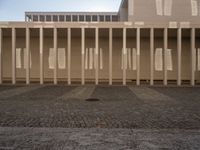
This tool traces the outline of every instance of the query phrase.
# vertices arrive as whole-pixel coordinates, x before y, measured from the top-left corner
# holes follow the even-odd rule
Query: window
[[[21,61],[21,48],[16,48],[16,68],[18,69],[22,68]]]
[[[58,48],[58,68],[61,69],[65,69],[66,67],[66,59],[65,52],[65,48]]]
[[[55,56],[54,48],[50,48],[49,51],[49,59],[48,57],[49,65],[49,69],[54,69],[55,64],[55,60],[54,56]]]
[[[197,55],[197,70],[200,71],[200,48],[198,48]]]
[[[156,48],[155,55],[155,70],[158,71],[163,71],[163,49],[161,48]],[[173,71],[173,66],[172,55],[172,51],[171,49],[167,49],[165,55],[166,53],[166,69],[169,71]]]
[[[199,2],[196,0],[191,0],[191,10],[192,16],[198,16],[198,11],[199,7],[197,6],[199,6]]]
[[[94,56],[94,54],[93,50],[94,52],[93,48],[89,48],[89,69],[93,69],[94,65],[94,58],[93,60]]]
[[[94,60],[95,56],[95,48],[86,48],[85,53],[85,69],[88,70],[88,69],[90,70],[95,69],[95,60],[94,62],[95,58]],[[103,50],[104,49],[100,48],[99,53],[99,68],[102,69],[103,69]]]
[[[172,10],[172,0],[156,0],[156,11],[157,15],[162,16],[171,16]]]
[[[155,70],[158,71],[163,71],[163,49],[161,48],[156,48],[155,53]]]
[[[125,69],[134,70],[138,69],[137,68],[136,64],[137,66],[137,54],[136,56],[137,52],[135,48],[131,49],[132,48],[127,48],[126,51],[125,55],[126,54],[127,54],[126,57],[127,58],[125,62],[123,54],[123,48],[122,51],[122,57],[121,68],[122,70],[125,66]]]
[[[103,50],[104,49],[100,48],[100,54],[99,58],[100,64],[100,68],[102,71],[103,67]]]
[[[167,67],[168,72],[169,71],[173,71],[173,67],[172,58],[172,50],[171,49],[167,49],[166,51],[166,55]]]
[[[28,62],[27,61],[27,51],[25,47],[24,49],[24,69],[28,68],[27,67]],[[29,61],[30,65],[30,69],[32,66],[32,61],[31,56],[31,52],[30,50],[30,55],[29,59],[30,63]]]

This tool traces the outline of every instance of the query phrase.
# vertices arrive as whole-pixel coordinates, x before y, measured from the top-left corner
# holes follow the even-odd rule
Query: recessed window
[[[78,21],[78,16],[77,15],[73,15],[72,18],[73,21]]]
[[[113,17],[112,15],[112,20],[113,22],[117,22],[118,20],[118,16],[114,15]]]
[[[53,16],[53,21],[57,22],[58,20],[58,16],[56,15]]]
[[[107,22],[110,22],[111,20],[111,16],[106,16],[106,18],[105,18]]]
[[[92,21],[98,21],[97,16],[95,15],[92,16]]]
[[[172,58],[172,50],[171,49],[167,49],[166,51],[166,55],[167,69],[169,71],[173,71],[173,64],[172,61],[173,63]]]
[[[99,18],[100,18],[100,22],[104,22],[105,20],[104,16],[102,15],[100,15]]]
[[[66,16],[66,21],[69,22],[71,21],[71,16],[69,15]]]
[[[49,63],[49,69],[54,69],[55,61],[54,55],[55,56],[54,48],[50,48],[49,51],[49,55],[48,59]]]
[[[84,15],[79,15],[79,21],[86,21],[84,19]]]
[[[31,51],[29,51],[29,63],[27,60],[27,52],[26,48],[22,49],[24,50],[24,54],[23,52],[24,58],[24,69],[28,68],[27,67],[28,62],[29,64],[30,69],[32,66],[32,62]]]
[[[87,15],[86,17],[86,21],[90,22],[91,20],[91,16]]]
[[[156,4],[156,11],[157,15],[162,16],[171,16],[172,12],[172,0],[155,0]]]
[[[200,71],[200,48],[198,48],[197,53],[197,70]]]
[[[122,70],[125,66],[125,69],[134,70],[138,69],[137,68],[137,64],[136,66],[137,60],[137,55],[136,55],[137,53],[136,48],[127,48],[126,51],[127,56],[125,57],[127,58],[126,61],[124,59],[123,50],[122,48],[122,53],[121,57],[122,55],[121,64],[121,68]]]
[[[64,16],[62,15],[59,16],[59,21],[62,22],[64,22]]]
[[[50,22],[51,20],[52,22],[51,17],[50,15],[49,15],[46,16],[46,21]]]
[[[40,15],[39,17],[39,21],[44,22],[45,20],[45,16],[44,15]]]
[[[198,16],[198,12],[199,13],[198,11],[199,7],[198,9],[199,3],[197,0],[191,0],[191,10],[192,16]]]
[[[65,69],[66,67],[66,61],[65,48],[58,48],[58,68],[61,69]]]
[[[16,68],[18,69],[22,68],[21,59],[21,48],[16,48]]]
[[[155,70],[158,71],[163,71],[163,49],[161,48],[156,48],[155,53]]]

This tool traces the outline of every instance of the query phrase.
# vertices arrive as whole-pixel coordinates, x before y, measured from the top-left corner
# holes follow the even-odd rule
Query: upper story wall
[[[162,22],[164,23],[173,21],[180,22],[194,22],[200,20],[200,0],[123,0],[123,4],[120,6],[124,6],[124,10],[126,7],[126,2],[127,4],[127,15],[128,21],[134,21],[151,22],[155,22],[157,23]]]

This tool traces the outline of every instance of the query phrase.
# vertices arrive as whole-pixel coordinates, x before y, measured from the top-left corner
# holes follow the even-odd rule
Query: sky
[[[57,12],[62,11],[60,12],[71,11],[90,11],[88,12],[100,11],[107,12],[118,11],[119,5],[120,7],[121,0],[0,0],[0,21],[24,21],[24,12],[29,11],[52,11]]]

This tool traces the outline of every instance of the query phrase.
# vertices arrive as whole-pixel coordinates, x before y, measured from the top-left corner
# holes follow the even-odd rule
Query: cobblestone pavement
[[[54,150],[75,150],[79,149],[84,150],[143,150],[156,150],[160,149],[165,150],[174,150],[172,149],[181,150],[199,150],[200,144],[200,131],[192,130],[185,131],[183,130],[146,130],[124,129],[98,129],[93,128],[89,129],[49,128],[0,128],[1,132],[0,137],[0,149],[6,149],[13,150],[11,149],[22,150],[32,149],[36,150],[40,149],[45,150],[53,149]]]
[[[200,96],[200,88],[180,87],[155,87],[113,86],[53,86],[49,85],[43,86],[10,86],[4,85],[0,87],[0,149],[56,149],[55,146],[59,149],[105,149],[104,146],[116,149],[200,149]],[[93,133],[97,137],[94,143],[83,146],[79,143],[91,141]],[[92,102],[84,101],[88,98],[97,98],[101,101]],[[74,135],[78,134],[73,141],[68,138]],[[106,138],[117,141],[111,142],[106,142]],[[79,133],[85,135],[79,139]]]

